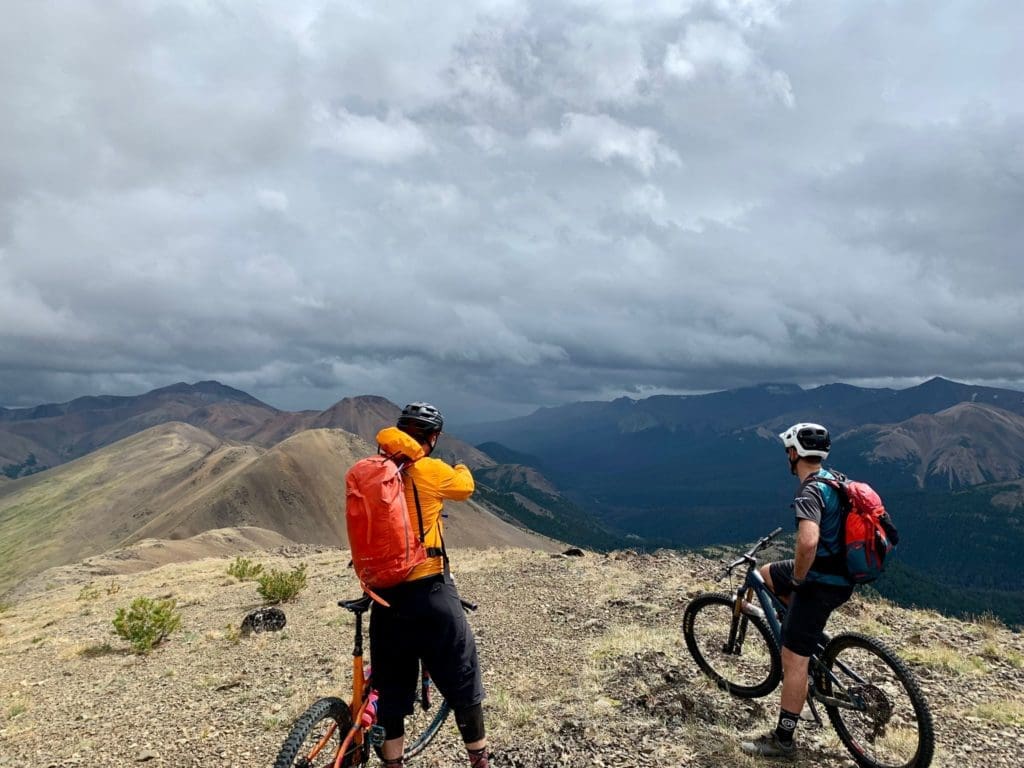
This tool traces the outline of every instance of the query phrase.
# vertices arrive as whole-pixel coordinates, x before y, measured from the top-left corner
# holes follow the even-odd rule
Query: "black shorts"
[[[373,685],[380,694],[378,710],[381,719],[412,714],[416,689],[419,683],[419,664],[421,660],[440,692],[453,708],[462,709],[482,702],[485,696],[480,671],[475,640],[454,585],[439,575],[401,584],[378,592],[391,605],[390,609],[374,602],[370,623],[370,638]]]
[[[801,656],[809,656],[816,652],[828,619],[832,612],[849,599],[853,591],[853,586],[840,586],[808,582],[795,589],[792,583],[794,560],[774,562],[770,566],[770,577],[778,597],[790,597],[782,627],[782,646]]]

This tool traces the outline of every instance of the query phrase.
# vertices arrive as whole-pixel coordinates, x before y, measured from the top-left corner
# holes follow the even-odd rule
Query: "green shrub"
[[[275,569],[258,577],[258,591],[267,603],[275,603],[286,602],[296,597],[301,590],[305,588],[307,580],[305,564],[301,564],[290,572],[280,571]]]
[[[241,634],[241,630],[235,625],[230,623],[225,626],[224,639],[235,646],[240,642]]]
[[[227,574],[241,581],[253,580],[262,574],[263,570],[263,566],[240,556],[237,556],[227,569]]]
[[[129,609],[119,608],[113,623],[117,635],[129,642],[137,653],[146,654],[155,646],[164,640],[180,626],[181,615],[176,610],[176,600],[157,600],[141,597],[134,600]]]
[[[83,586],[77,597],[77,601],[91,601],[98,600],[100,596],[100,590],[90,582],[88,585]]]

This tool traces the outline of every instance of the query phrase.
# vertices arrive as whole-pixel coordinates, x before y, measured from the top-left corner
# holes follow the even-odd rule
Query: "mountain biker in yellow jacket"
[[[467,621],[455,586],[447,572],[443,538],[443,501],[465,501],[476,488],[470,469],[461,463],[454,466],[430,456],[443,429],[443,418],[438,409],[427,403],[411,403],[404,408],[395,426],[380,430],[376,438],[382,451],[390,455],[400,454],[416,461],[405,470],[405,491],[413,529],[419,535],[419,516],[422,520],[423,542],[429,558],[412,571],[404,582],[392,588],[377,590],[389,606],[375,602],[371,612],[370,641],[374,686],[379,691],[378,718],[386,733],[382,753],[385,767],[403,767],[404,717],[412,713],[420,659],[454,712],[456,723],[466,746],[471,768],[490,768],[481,702],[485,698],[474,635]]]

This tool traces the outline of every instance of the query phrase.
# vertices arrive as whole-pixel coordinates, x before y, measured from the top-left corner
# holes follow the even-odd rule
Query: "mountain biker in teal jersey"
[[[783,681],[779,719],[775,730],[741,744],[741,750],[748,754],[772,757],[791,757],[795,751],[793,738],[807,694],[809,657],[815,650],[831,613],[850,598],[854,587],[845,575],[843,514],[838,493],[828,485],[814,480],[815,476],[836,477],[821,466],[828,454],[832,443],[827,429],[819,424],[797,423],[780,435],[787,453],[791,472],[799,478],[800,485],[792,505],[796,516],[797,532],[795,559],[763,565],[760,572],[767,585],[788,606],[782,629],[782,645]]]

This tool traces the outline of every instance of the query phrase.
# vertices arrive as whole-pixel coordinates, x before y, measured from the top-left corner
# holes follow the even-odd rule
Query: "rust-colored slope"
[[[1024,417],[986,404],[974,403],[961,403],[936,414],[922,414],[895,425],[869,426],[850,432],[874,434],[875,446],[870,456],[878,461],[894,460],[911,462],[915,468],[919,486],[936,484],[952,488],[963,487],[994,481],[1015,480],[1024,472]]]
[[[344,474],[355,461],[374,452],[372,446],[360,437],[340,429],[311,429],[296,434],[217,480],[201,483],[195,493],[173,488],[159,501],[165,510],[135,533],[130,539],[188,537],[209,529],[240,526],[254,526],[275,531],[297,542],[338,546],[347,545],[344,515]],[[447,504],[446,541],[453,546],[519,546],[549,549],[554,545],[546,539],[504,522],[474,502]]]

